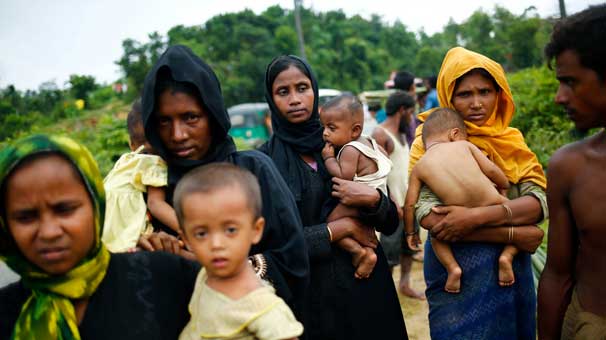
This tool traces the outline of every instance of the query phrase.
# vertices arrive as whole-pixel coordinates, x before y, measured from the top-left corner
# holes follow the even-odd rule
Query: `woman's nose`
[[[174,123],[172,136],[174,142],[179,143],[185,141],[188,137],[187,129],[184,125],[179,122],[175,122],[177,123]]]
[[[50,241],[59,238],[63,234],[63,230],[58,219],[51,216],[41,216],[40,221],[38,232],[38,237],[46,241]]]

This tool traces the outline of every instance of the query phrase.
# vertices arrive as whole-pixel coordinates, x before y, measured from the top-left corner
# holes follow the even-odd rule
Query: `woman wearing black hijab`
[[[265,77],[266,99],[272,111],[272,125],[274,133],[269,141],[259,149],[271,157],[294,195],[303,224],[303,230],[310,259],[310,287],[307,291],[304,323],[306,335],[309,339],[398,339],[408,338],[395,287],[381,246],[377,244],[373,228],[390,235],[397,228],[398,218],[396,206],[388,197],[365,185],[336,178],[332,180],[325,167],[321,155],[324,144],[318,111],[318,88],[316,80],[308,64],[296,56],[282,56],[275,59],[269,64]],[[354,279],[355,270],[350,253],[332,244],[347,236],[354,238],[363,245],[375,247],[378,261],[369,279]],[[331,193],[344,204],[376,207],[372,209],[360,208],[360,219],[344,218],[327,224],[324,208],[331,197]]]
[[[214,162],[229,162],[251,171],[258,179],[262,192],[263,214],[266,224],[262,240],[250,250],[259,267],[266,263],[267,278],[274,286],[278,294],[298,313],[300,298],[307,285],[308,275],[308,258],[303,238],[301,224],[292,195],[271,160],[265,155],[256,151],[237,152],[233,140],[227,133],[231,125],[224,104],[219,82],[212,69],[188,48],[183,46],[172,46],[161,56],[146,77],[143,94],[143,118],[146,136],[149,142],[168,165],[168,177],[167,202],[172,203],[172,196],[177,181],[186,173],[195,167]]]

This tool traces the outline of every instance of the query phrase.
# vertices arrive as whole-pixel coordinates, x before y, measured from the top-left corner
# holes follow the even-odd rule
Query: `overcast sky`
[[[52,0],[0,0],[0,41],[2,48],[0,56],[0,89],[12,83],[19,89],[37,89],[42,82],[54,81],[62,88],[70,74],[81,74],[92,75],[100,82],[110,82],[122,76],[118,67],[114,62],[123,54],[121,44],[124,39],[131,38],[141,41],[147,41],[147,34],[156,31],[164,35],[172,27],[180,24],[188,26],[201,24],[217,14],[240,11],[248,7],[256,13],[260,13],[273,4],[278,4],[284,8],[293,9],[293,1],[243,0],[210,1],[206,0]],[[303,0],[304,7],[311,7],[316,11],[343,9],[348,16],[359,14],[367,18],[372,14],[379,14],[386,22],[393,23],[397,18],[411,30],[416,31],[422,28],[429,34],[441,31],[451,17],[459,24],[479,8],[476,1],[437,0],[405,1],[383,0]],[[559,14],[558,0],[483,0],[481,7],[490,12],[496,3],[519,15],[528,7],[534,5],[541,18]],[[585,9],[588,5],[600,3],[604,0],[566,0],[567,10],[569,14]]]

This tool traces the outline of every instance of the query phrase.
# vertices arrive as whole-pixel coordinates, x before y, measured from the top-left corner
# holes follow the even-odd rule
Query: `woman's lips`
[[[193,148],[185,148],[183,149],[178,149],[174,151],[175,155],[181,158],[185,158],[189,156],[193,153]]]
[[[40,251],[40,253],[41,257],[47,261],[51,262],[55,262],[60,260],[64,258],[67,254],[67,248],[47,248],[49,249],[44,249]]]

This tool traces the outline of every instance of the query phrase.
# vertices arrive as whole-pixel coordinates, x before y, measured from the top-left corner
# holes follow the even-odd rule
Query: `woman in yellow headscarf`
[[[189,319],[188,305],[199,266],[175,255],[148,252],[111,254],[100,240],[105,209],[105,197],[102,180],[96,163],[86,148],[66,137],[36,135],[15,142],[0,151],[0,259],[22,277],[20,281],[0,289],[0,339],[176,339]]]
[[[448,293],[443,290],[446,279],[446,271],[436,258],[431,246],[426,246],[424,269],[427,286],[426,294],[430,307],[429,320],[432,339],[480,338],[485,339],[536,339],[535,330],[536,299],[529,252],[536,250],[544,234],[534,225],[547,216],[546,181],[542,168],[533,152],[528,148],[520,131],[509,126],[515,112],[515,106],[502,66],[487,57],[457,46],[447,52],[441,67],[437,87],[440,106],[455,109],[466,122],[468,140],[475,145],[505,173],[511,184],[507,204],[472,208],[457,206],[442,206],[438,198],[426,188],[422,190],[415,212],[419,223],[431,232],[432,236],[452,243],[453,254],[463,270],[460,295]],[[515,257],[513,267],[516,280],[512,287],[499,287],[497,265],[500,252],[505,243],[512,243],[525,251]],[[411,149],[409,172],[424,153],[424,148],[421,138],[422,125],[420,125]],[[423,122],[431,111],[418,115]]]

